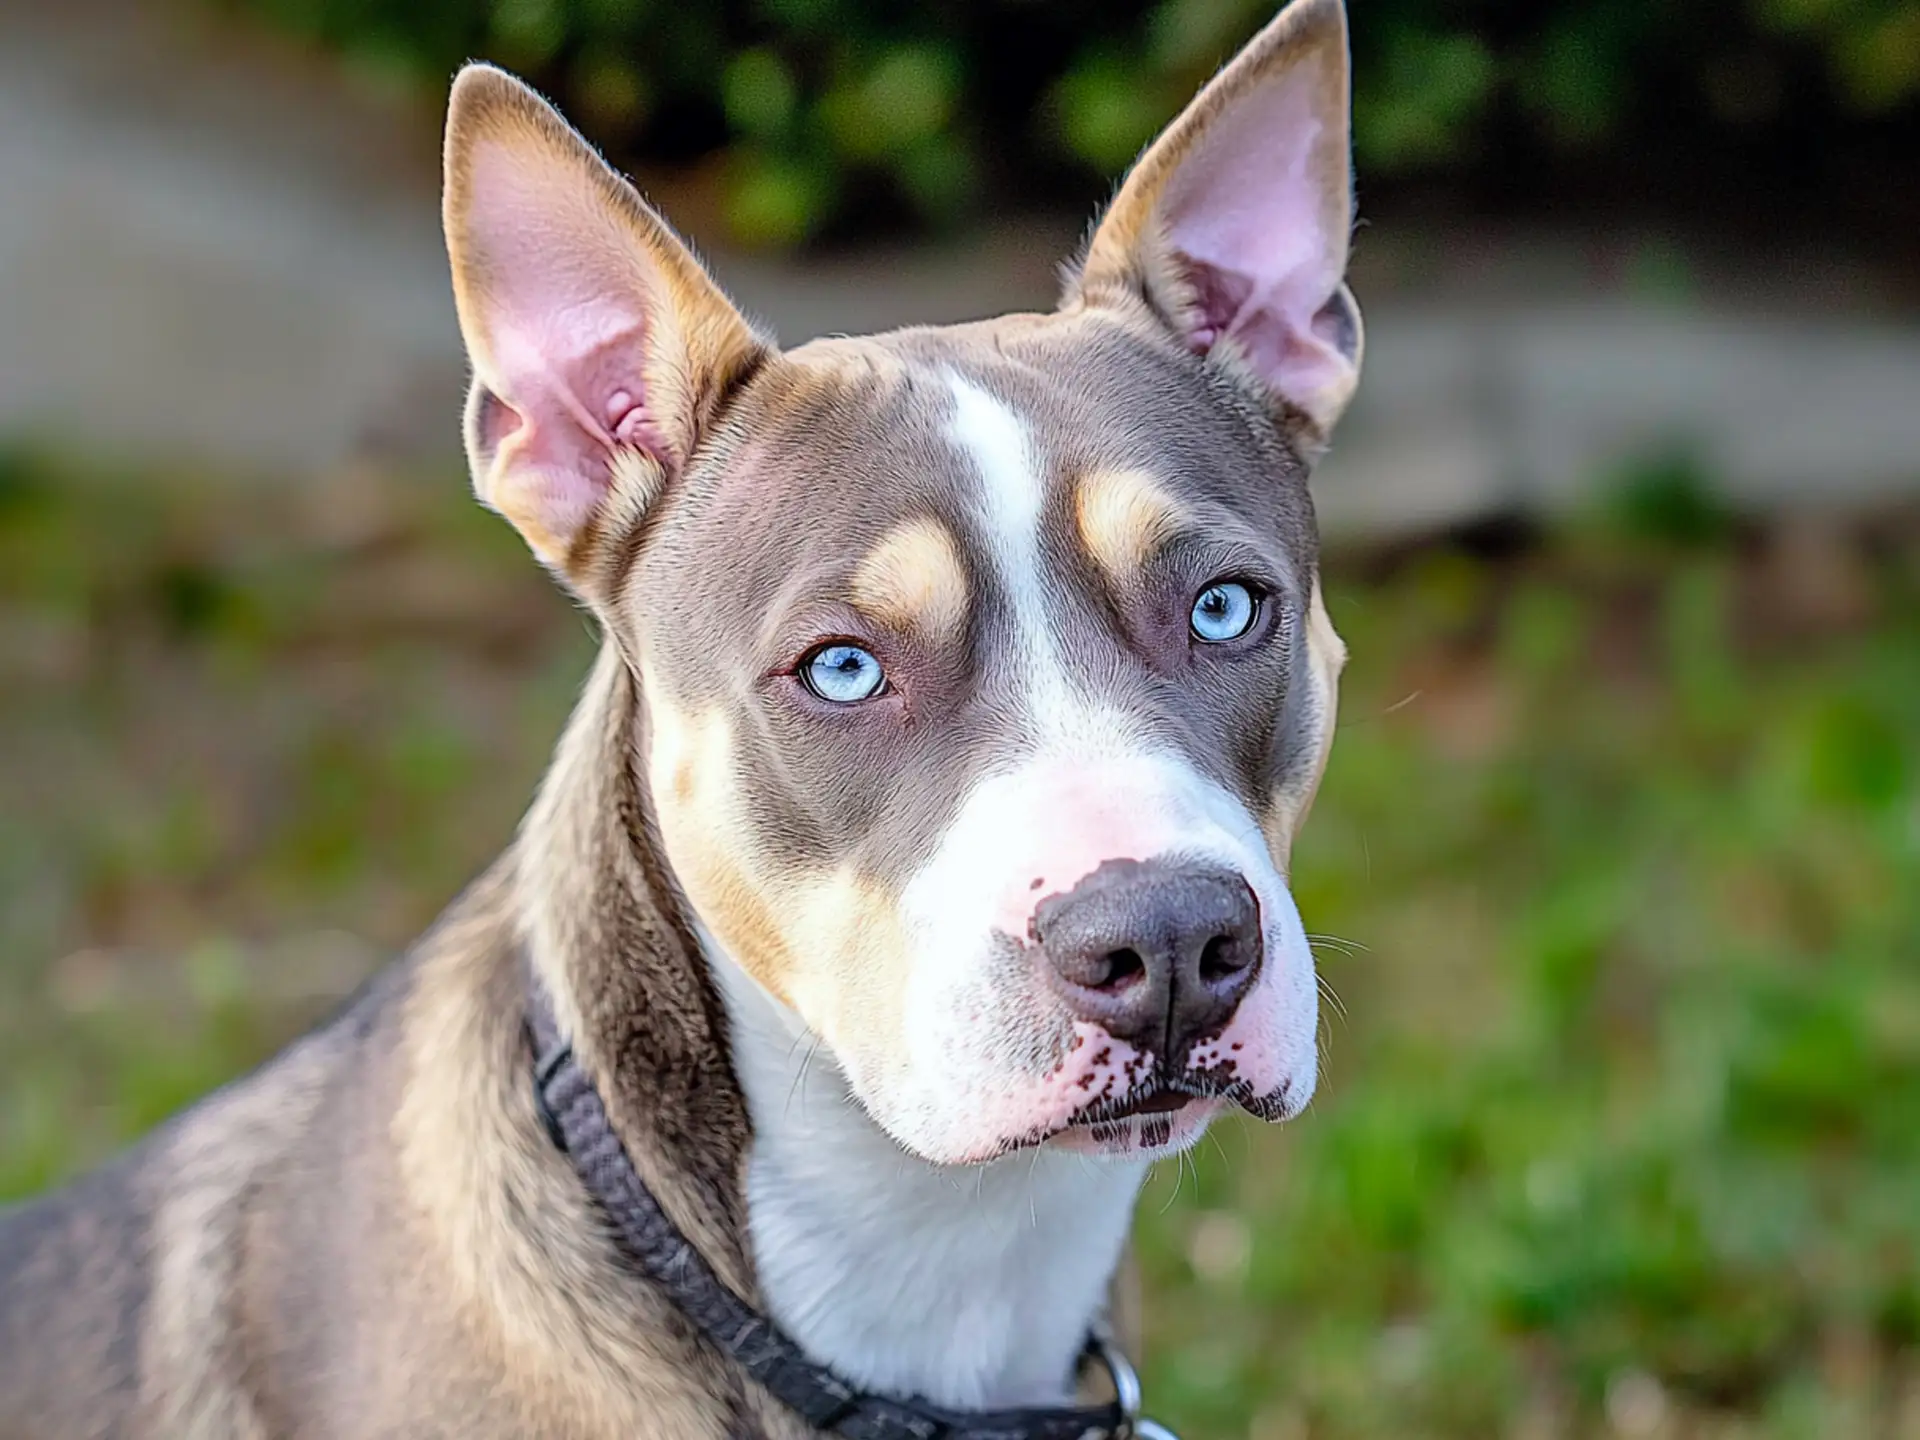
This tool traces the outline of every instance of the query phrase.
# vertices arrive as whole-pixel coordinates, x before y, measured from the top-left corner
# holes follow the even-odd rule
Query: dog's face
[[[905,1148],[937,1162],[978,1161],[1041,1140],[1118,1153],[1186,1144],[1223,1103],[1275,1120],[1297,1113],[1314,1089],[1317,1006],[1311,955],[1285,881],[1287,854],[1328,754],[1342,650],[1321,605],[1306,467],[1352,391],[1359,361],[1359,319],[1342,282],[1349,217],[1344,20],[1333,0],[1302,0],[1269,27],[1142,159],[1101,226],[1059,312],[776,351],[749,329],[665,228],[541,101],[496,71],[468,70],[456,85],[449,131],[447,222],[462,320],[477,374],[467,436],[480,492],[599,613],[638,679],[646,721],[636,742],[668,863],[711,940],[800,1015],[832,1052],[864,1106]]]

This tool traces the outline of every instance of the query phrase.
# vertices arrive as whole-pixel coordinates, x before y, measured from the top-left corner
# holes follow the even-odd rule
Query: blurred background
[[[1352,646],[1339,741],[1294,877],[1329,992],[1321,1098],[1285,1132],[1229,1128],[1155,1180],[1141,1211],[1155,1411],[1189,1437],[1920,1437],[1920,0],[1352,0],[1362,215],[1353,271],[1371,339],[1363,391],[1318,479],[1332,616]],[[436,223],[438,110],[455,63],[482,54],[541,83],[709,255],[724,283],[787,340],[1049,303],[1057,266],[1133,152],[1272,9],[1264,0],[73,0],[0,2],[0,1200],[68,1177],[299,1032],[412,935],[504,844],[542,769],[594,642],[503,526],[471,505],[455,444],[462,366]]]

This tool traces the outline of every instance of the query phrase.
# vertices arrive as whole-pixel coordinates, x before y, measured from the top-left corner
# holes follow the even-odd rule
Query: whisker
[[[1218,1127],[1210,1127],[1206,1135],[1206,1139],[1214,1148],[1224,1163],[1232,1163],[1219,1136]]]
[[[1319,990],[1321,994],[1342,1020],[1350,1019],[1347,1007],[1324,976],[1316,975]]]
[[[1371,947],[1363,942],[1330,934],[1308,932],[1307,938],[1312,946],[1317,949],[1323,946],[1339,950],[1344,954],[1371,953]]]
[[[1176,1168],[1175,1182],[1157,1213],[1164,1215],[1176,1204],[1186,1173],[1186,1155],[1184,1151],[1175,1156]]]
[[[821,1042],[817,1035],[811,1035],[811,1041],[791,1084],[782,1114],[790,1114],[792,1106],[797,1096],[804,1102],[804,1088],[811,1064]],[[810,1037],[803,1035],[796,1037],[794,1045],[788,1052],[788,1058],[791,1059],[793,1049],[797,1047],[801,1039]]]
[[[1365,713],[1349,713],[1348,708],[1343,707],[1336,725],[1336,733],[1345,733],[1378,723],[1420,700],[1425,691],[1416,689],[1397,701],[1377,711]]]

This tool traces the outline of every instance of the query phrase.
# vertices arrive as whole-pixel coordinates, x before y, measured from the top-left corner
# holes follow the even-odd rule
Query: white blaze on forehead
[[[1031,717],[1042,735],[1051,740],[1126,730],[1124,722],[1094,709],[1074,695],[1048,614],[1046,581],[1041,562],[1041,524],[1048,493],[1047,476],[1024,419],[1004,402],[955,372],[946,377],[954,401],[947,432],[950,440],[971,459],[981,478],[980,515],[988,552],[1014,624],[1019,672],[1017,679]]]
[[[988,518],[995,522],[994,538],[1001,552],[998,558],[1012,570],[1037,571],[1038,527],[1046,496],[1046,483],[1033,454],[1025,422],[1006,404],[957,373],[949,373],[949,385],[955,402],[948,435],[975,459],[983,477]]]

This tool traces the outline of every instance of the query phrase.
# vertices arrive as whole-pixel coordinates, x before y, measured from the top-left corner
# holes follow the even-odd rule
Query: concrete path
[[[403,100],[358,90],[335,69],[258,37],[239,36],[135,0],[0,1],[0,414],[0,432],[45,432],[71,448],[190,461],[258,478],[323,476],[359,454],[409,460],[453,454],[463,370],[437,227],[436,117]],[[1596,244],[1493,236],[1462,260],[1430,237],[1396,237],[1384,217],[1364,236],[1355,279],[1369,318],[1369,373],[1317,490],[1329,530],[1376,535],[1424,529],[1507,507],[1546,511],[1580,503],[1597,478],[1641,457],[1683,448],[1747,505],[1851,503],[1920,488],[1920,315],[1878,312],[1872,283],[1810,266],[1744,269],[1759,285],[1713,284],[1684,307],[1597,286],[1576,258]],[[1055,265],[1077,237],[1071,224],[1012,224],[962,247],[839,257],[800,264],[718,253],[714,266],[741,303],[791,343],[818,333],[967,318],[1051,302]],[[1407,264],[1408,247],[1425,244],[1427,263]]]

